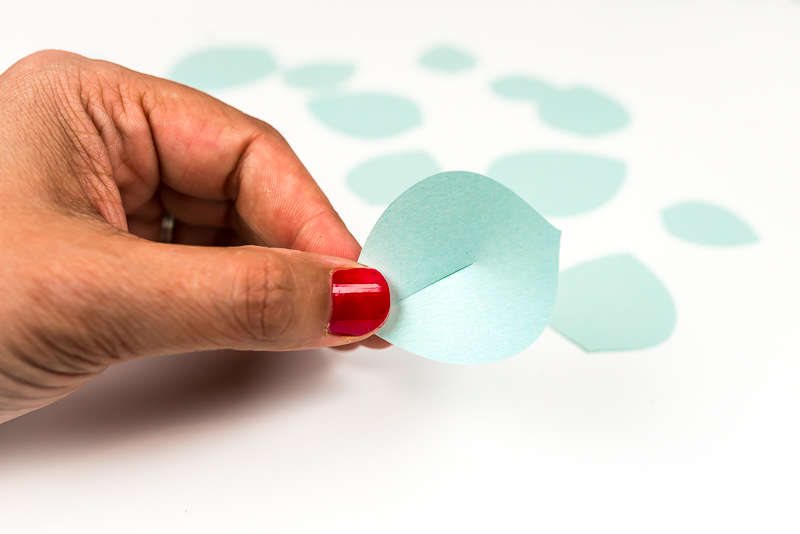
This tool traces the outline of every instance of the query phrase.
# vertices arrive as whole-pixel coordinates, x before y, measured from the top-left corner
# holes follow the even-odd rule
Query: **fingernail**
[[[331,334],[356,337],[366,335],[381,326],[388,316],[390,305],[390,297],[388,285],[385,279],[377,270],[365,268],[354,268],[335,271],[332,275],[332,312],[328,330]]]

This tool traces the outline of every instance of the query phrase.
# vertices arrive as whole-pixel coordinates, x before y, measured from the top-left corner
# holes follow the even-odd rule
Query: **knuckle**
[[[260,342],[273,342],[282,338],[291,325],[294,307],[296,289],[295,278],[290,263],[281,258],[270,255],[258,255],[249,266],[241,271],[240,280],[235,286],[233,297],[233,306],[234,316],[238,324],[250,338]]]

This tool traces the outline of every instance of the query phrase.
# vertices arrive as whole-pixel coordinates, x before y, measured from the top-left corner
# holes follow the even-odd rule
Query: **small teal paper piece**
[[[314,116],[329,127],[344,134],[362,138],[384,138],[399,134],[422,123],[420,108],[412,101],[403,97],[378,93],[355,93],[341,96],[330,96],[311,101],[309,107]]]
[[[675,329],[676,313],[672,298],[664,285],[645,265],[628,253],[595,259],[567,269],[560,276],[557,297],[550,324],[555,330],[587,351],[605,351],[645,349],[659,344],[667,339]]]
[[[623,105],[607,95],[587,87],[577,86],[564,89],[560,89],[543,80],[527,76],[514,75],[499,79],[491,84],[491,90],[501,97],[516,100],[530,101],[538,107],[539,118],[552,127],[588,137],[592,137],[616,131],[626,126],[630,121],[630,117]]]
[[[439,166],[427,152],[421,151],[410,151],[382,156],[365,162],[353,169],[346,178],[346,182],[351,189],[371,204],[388,205],[404,191],[416,183],[440,171]]]
[[[630,117],[622,105],[610,97],[592,89],[584,87],[575,87],[556,92],[540,100],[539,116],[544,122],[553,127],[588,137],[609,133],[625,127],[630,121]]]
[[[703,202],[694,201],[682,203],[671,207],[662,212],[662,216],[665,226],[670,233],[679,238],[697,244],[709,246],[722,247],[734,246],[757,242],[759,238],[752,229],[737,216],[726,209]]]
[[[352,76],[355,70],[353,65],[345,63],[314,63],[301,66],[293,69],[288,72],[285,77],[286,83],[294,87],[312,89],[325,89],[333,87],[343,82]]]
[[[491,84],[491,89],[498,95],[508,99],[537,101],[551,96],[558,91],[550,84],[542,80],[527,76],[509,76],[497,80]]]
[[[429,50],[421,57],[420,62],[426,68],[443,72],[456,72],[471,68],[475,65],[476,61],[471,55],[464,51],[450,46],[442,45],[433,48]]]
[[[584,213],[600,206],[612,198],[623,183],[627,167],[624,162],[614,159],[578,153],[547,151],[531,151],[507,156],[498,160],[491,165],[488,174],[517,193],[537,210],[545,216],[571,216]]]
[[[495,362],[517,354],[532,344],[542,333],[551,315],[557,290],[560,233],[522,199],[504,186],[482,175],[466,172],[444,172],[421,181],[402,194],[385,211],[366,240],[359,262],[379,270],[388,280],[393,304],[386,323],[378,333],[380,337],[410,352],[442,362],[472,364]]]
[[[201,90],[211,90],[233,87],[256,81],[272,73],[277,67],[276,60],[267,52],[259,48],[247,47],[220,47],[203,50],[185,58],[175,66],[170,75],[170,79]]]

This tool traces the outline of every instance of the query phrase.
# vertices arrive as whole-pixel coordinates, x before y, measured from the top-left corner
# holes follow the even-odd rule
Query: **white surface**
[[[359,69],[351,87],[389,90],[414,97],[424,109],[424,127],[385,141],[354,140],[333,133],[309,116],[303,93],[288,89],[278,77],[217,95],[276,126],[291,142],[361,242],[382,210],[368,206],[343,186],[345,172],[367,158],[402,148],[427,148],[445,168],[484,172],[493,158],[524,149],[572,149],[622,158],[630,165],[626,183],[612,202],[584,216],[552,220],[563,232],[562,266],[610,253],[631,252],[652,268],[670,290],[679,314],[675,333],[665,344],[647,351],[587,355],[550,330],[526,353],[501,363],[478,367],[458,367],[417,358],[394,348],[382,352],[274,354],[200,354],[137,361],[112,369],[64,401],[0,426],[0,532],[591,532],[797,532],[800,467],[800,353],[797,349],[800,191],[800,2],[793,0],[508,1],[292,2],[141,2],[111,6],[104,2],[3,2],[0,69],[38,49],[55,46],[162,76],[189,51],[214,43],[262,44],[284,65],[329,58],[355,61]],[[527,108],[492,97],[487,84],[498,75],[525,72],[562,84],[583,83],[615,95],[632,112],[632,125],[619,133],[589,140],[547,128]],[[762,239],[757,245],[717,250],[683,243],[664,232],[659,210],[687,198],[721,203],[748,221]],[[477,69],[451,76],[422,71],[415,61],[427,47],[442,42],[459,45],[477,55]]]

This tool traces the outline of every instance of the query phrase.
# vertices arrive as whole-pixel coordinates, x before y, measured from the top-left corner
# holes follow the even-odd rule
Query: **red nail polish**
[[[355,268],[335,271],[332,275],[332,313],[328,329],[330,333],[343,336],[363,336],[373,331],[383,324],[388,315],[390,307],[390,295],[388,285],[385,279],[377,270],[365,268]]]

